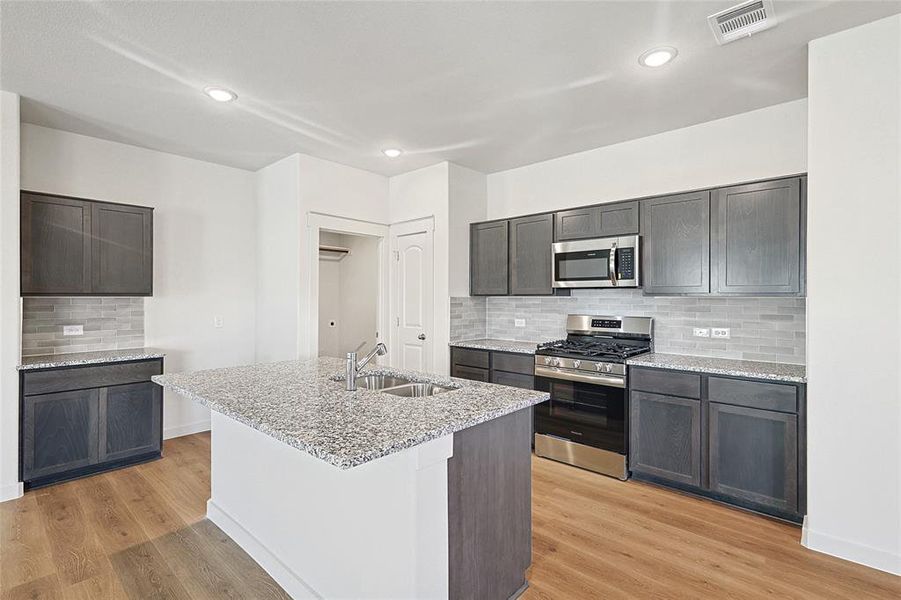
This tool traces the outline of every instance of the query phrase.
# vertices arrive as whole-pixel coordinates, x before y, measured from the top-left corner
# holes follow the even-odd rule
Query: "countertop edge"
[[[482,339],[462,340],[449,342],[448,346],[458,348],[504,352],[526,355],[535,355],[539,342],[529,342],[513,340],[498,340],[487,338]]]
[[[806,375],[801,376],[773,373],[765,373],[736,368],[679,364],[679,362],[662,359],[652,362],[638,358],[627,359],[626,364],[632,366],[661,369],[666,369],[689,372],[738,377],[768,381],[804,384],[808,383]],[[735,359],[718,359],[714,357],[695,357],[704,360],[720,360],[727,361]],[[791,365],[789,366],[804,368],[804,365]],[[772,363],[776,365],[782,365],[782,363]]]
[[[17,371],[25,371],[60,368],[88,365],[108,364],[165,358],[165,352],[153,352],[149,353],[144,353],[124,354],[121,356],[115,357],[80,359],[64,359],[68,355],[63,354],[57,355],[61,358],[58,360],[48,360],[31,364],[26,364],[20,363],[15,366]]]

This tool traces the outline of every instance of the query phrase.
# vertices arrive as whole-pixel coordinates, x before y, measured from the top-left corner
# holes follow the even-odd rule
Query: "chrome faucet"
[[[387,348],[384,343],[379,343],[357,363],[357,352],[348,352],[346,356],[346,391],[356,391],[356,379],[360,371],[377,355],[385,355],[387,352]]]

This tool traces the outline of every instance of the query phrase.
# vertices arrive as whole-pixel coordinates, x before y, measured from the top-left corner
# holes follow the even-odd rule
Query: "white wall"
[[[246,364],[253,361],[255,318],[255,242],[254,177],[252,172],[23,123],[21,146],[21,184],[24,189],[154,207],[154,295],[146,301],[146,343],[166,351],[165,367],[168,372]],[[164,428],[167,436],[178,435],[208,428],[209,411],[175,395],[165,395]],[[214,328],[213,316],[223,316],[224,327]]]
[[[449,163],[449,238],[451,250],[449,254],[449,293],[450,297],[468,296],[470,279],[469,247],[469,224],[487,219],[487,179],[486,174]]]
[[[309,342],[314,335],[318,336],[318,297],[312,298],[310,292],[313,281],[313,261],[319,262],[314,250],[318,245],[318,237],[313,239],[308,221],[310,212],[379,224],[388,223],[388,179],[380,175],[302,154],[295,154],[257,172],[257,189],[258,221],[257,234],[259,279],[257,293],[259,314],[264,313],[256,340],[256,356],[258,361],[283,360],[316,356]]]
[[[450,312],[449,271],[450,240],[449,235],[449,163],[444,162],[390,178],[390,223],[396,223],[433,216],[434,220],[433,250],[434,300],[434,327],[432,335],[432,372],[443,374],[449,373]]]
[[[298,356],[298,340],[300,256],[299,238],[302,218],[299,204],[300,166],[299,155],[292,155],[262,169],[255,174],[256,237],[256,284],[255,288],[256,310],[255,356],[256,362],[269,362],[294,359]]]
[[[16,367],[20,357],[20,339],[21,335],[19,285],[19,152],[20,135],[18,95],[0,91],[0,501],[18,497],[23,491],[18,479],[18,375]]]
[[[665,193],[701,188],[803,172],[807,170],[807,101],[803,99],[688,127],[488,175],[488,218],[493,219]]]
[[[809,56],[808,357],[808,513],[806,546],[901,575],[901,378],[901,175],[901,16],[896,16],[811,42]],[[853,366],[849,366],[847,349],[861,349],[864,354]],[[853,281],[835,274],[852,273]]]

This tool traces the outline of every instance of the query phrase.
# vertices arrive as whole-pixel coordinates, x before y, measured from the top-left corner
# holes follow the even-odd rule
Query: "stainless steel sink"
[[[363,376],[358,376],[356,382],[358,389],[381,390],[398,386],[410,383],[411,380],[391,375],[379,374],[371,374]]]
[[[453,390],[453,388],[430,383],[409,383],[407,384],[380,390],[384,393],[405,397],[426,397]]]

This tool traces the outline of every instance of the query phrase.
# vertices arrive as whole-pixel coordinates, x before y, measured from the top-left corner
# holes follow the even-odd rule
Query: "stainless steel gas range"
[[[652,318],[645,317],[567,315],[567,338],[539,346],[535,358],[535,388],[550,393],[550,400],[535,407],[535,448],[536,454],[625,480],[628,476],[628,407],[626,358],[652,351]]]

